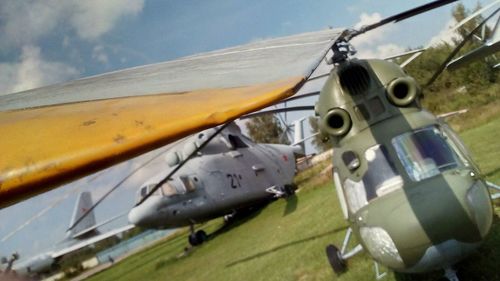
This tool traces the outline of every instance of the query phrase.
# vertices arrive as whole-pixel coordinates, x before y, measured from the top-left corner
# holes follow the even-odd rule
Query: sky
[[[413,0],[409,1],[371,0],[344,1],[324,0],[257,0],[167,1],[153,0],[89,0],[85,1],[71,0],[1,0],[0,6],[0,95],[29,89],[126,68],[170,60],[185,56],[260,40],[335,27],[358,27],[427,2]],[[21,257],[27,257],[51,248],[64,237],[78,192],[89,189],[96,199],[130,171],[157,153],[153,152],[135,161],[125,163],[10,207],[0,210],[0,257],[19,250]],[[358,58],[376,57],[381,58],[400,53],[409,48],[414,48],[445,40],[448,36],[442,32],[451,22],[451,5],[399,23],[388,25],[361,36],[352,41],[358,51]],[[100,221],[126,211],[133,205],[135,192],[142,182],[162,168],[161,156],[157,162],[142,170],[128,181],[103,204],[96,209],[97,220]],[[468,9],[473,9],[477,1],[461,1]],[[126,224],[126,219],[121,219],[107,229]],[[290,121],[307,114],[289,114]],[[321,84],[308,85],[308,90],[318,90]],[[304,100],[301,104],[313,104],[315,100]],[[491,1],[482,1],[484,6]]]

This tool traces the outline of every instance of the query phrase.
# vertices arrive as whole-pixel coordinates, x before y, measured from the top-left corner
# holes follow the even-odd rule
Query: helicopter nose
[[[145,226],[147,225],[148,217],[144,209],[139,207],[133,207],[128,214],[128,221],[132,224],[138,226]]]
[[[144,219],[144,217],[141,211],[138,207],[135,207],[129,211],[128,215],[128,219],[129,223],[139,226],[141,225]]]
[[[416,273],[440,268],[454,264],[467,256],[477,248],[488,232],[491,225],[491,208],[486,188],[480,183],[461,171],[445,173],[440,177],[429,179],[426,184],[419,187],[419,192],[408,192],[408,203],[407,207],[411,207],[411,212],[406,212],[406,217],[402,218],[401,212],[394,212],[392,219],[400,218],[405,219],[408,223],[405,228],[400,228],[399,239],[403,239],[400,249],[406,257],[405,261],[409,266],[406,271]],[[397,209],[402,212],[402,207]],[[413,254],[419,252],[418,256]]]
[[[150,200],[146,200],[144,203],[131,209],[128,215],[129,222],[137,226],[148,227],[154,227],[156,220],[157,206],[156,202],[147,202]]]

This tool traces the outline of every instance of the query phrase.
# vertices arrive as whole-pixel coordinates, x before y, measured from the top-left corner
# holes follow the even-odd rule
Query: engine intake
[[[389,101],[395,105],[401,107],[407,106],[411,104],[415,100],[418,95],[418,87],[416,82],[413,78],[409,77],[399,77],[390,82],[387,88],[387,96]]]
[[[330,135],[336,136],[340,136],[344,135],[348,133],[351,127],[352,123],[349,113],[345,110],[341,108],[334,108],[328,111],[328,112],[322,120],[322,128],[324,132]]]

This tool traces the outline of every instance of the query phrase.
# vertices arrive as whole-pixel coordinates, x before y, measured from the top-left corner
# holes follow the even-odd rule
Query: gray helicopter
[[[227,215],[231,216],[237,212],[274,198],[291,196],[295,190],[293,183],[296,167],[296,157],[304,153],[303,146],[297,145],[303,135],[299,120],[296,126],[295,142],[291,146],[278,144],[257,144],[242,134],[240,129],[236,124],[232,123],[220,132],[216,138],[207,142],[209,136],[216,134],[216,128],[208,129],[192,136],[174,147],[165,155],[166,169],[144,183],[137,193],[137,203],[144,201],[132,208],[128,216],[130,222],[138,226],[150,228],[168,228],[186,226],[191,226],[191,234],[189,238],[189,243],[194,246],[203,243],[207,238],[207,234],[202,230],[194,231],[194,225],[211,219]],[[147,194],[165,178],[170,171],[181,164],[203,142],[208,143],[173,176],[154,191],[150,197],[145,200]]]

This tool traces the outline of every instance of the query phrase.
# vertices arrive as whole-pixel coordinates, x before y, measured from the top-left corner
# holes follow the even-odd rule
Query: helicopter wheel
[[[197,238],[200,242],[200,244],[201,244],[206,241],[208,240],[208,236],[205,231],[201,230],[200,230],[195,233],[195,234]]]
[[[330,264],[334,272],[338,275],[342,273],[347,269],[345,261],[341,256],[340,252],[336,246],[329,244],[326,248],[326,253]]]
[[[196,239],[196,235],[193,233],[188,236],[188,241],[191,246],[195,246],[199,245],[199,241]]]
[[[290,185],[286,185],[284,186],[285,198],[288,197],[293,196],[295,194],[295,190],[294,186]]]
[[[198,231],[190,234],[188,238],[189,243],[193,246],[197,246],[200,245],[208,239],[208,235],[202,230],[200,230]]]

